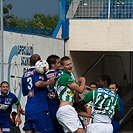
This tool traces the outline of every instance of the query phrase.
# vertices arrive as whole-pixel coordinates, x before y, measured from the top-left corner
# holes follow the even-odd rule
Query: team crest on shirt
[[[73,91],[69,89],[67,92],[69,96],[73,96],[74,94],[74,92]]]
[[[12,100],[12,98],[5,98],[5,104],[11,104]]]

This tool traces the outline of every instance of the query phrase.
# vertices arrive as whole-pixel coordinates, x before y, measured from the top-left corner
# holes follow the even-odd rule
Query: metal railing
[[[126,19],[133,18],[133,0],[67,0],[67,18],[92,18],[109,19]]]
[[[126,77],[127,73],[126,75],[126,71],[123,63],[122,57],[118,55],[112,55],[106,54],[102,54],[92,65],[91,67],[87,69],[87,70],[82,76],[86,77],[86,76],[90,74],[97,65],[106,57],[115,57],[119,59],[122,67],[123,68],[124,76],[128,83],[128,79]]]
[[[130,116],[133,110],[133,107],[131,107],[126,114],[120,121],[120,126],[121,126],[125,123],[123,122],[127,122],[126,121]]]

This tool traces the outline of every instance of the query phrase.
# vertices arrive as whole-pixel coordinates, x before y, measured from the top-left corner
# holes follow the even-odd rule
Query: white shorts
[[[56,116],[59,122],[63,127],[65,133],[69,132],[73,132],[72,133],[76,131],[77,131],[78,128],[83,128],[83,126],[80,120],[76,111],[75,112],[75,108],[70,105],[63,105],[65,106],[61,106],[58,110],[56,114]]]
[[[104,123],[95,123],[87,125],[86,133],[98,133],[96,132],[101,133],[113,133],[113,129],[112,124]]]

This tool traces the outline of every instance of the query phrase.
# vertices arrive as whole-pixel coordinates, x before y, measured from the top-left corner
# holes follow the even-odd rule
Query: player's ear
[[[116,93],[118,90],[118,88],[116,88]]]
[[[104,85],[107,86],[107,81],[105,81],[107,80],[103,81]]]
[[[51,64],[51,68],[54,68],[55,66],[55,64]]]
[[[30,65],[30,60],[28,63],[29,67]]]

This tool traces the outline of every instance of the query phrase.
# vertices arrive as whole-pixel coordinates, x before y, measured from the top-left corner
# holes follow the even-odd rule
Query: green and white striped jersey
[[[64,101],[73,102],[74,102],[74,97],[75,91],[68,87],[67,84],[71,84],[71,83],[75,82],[75,78],[73,73],[68,73],[64,71],[63,72],[61,76],[60,76],[58,80],[57,79],[55,86],[56,84],[56,91],[59,99]]]
[[[120,111],[118,96],[118,94],[114,93],[114,92],[107,88],[98,88],[90,92],[85,96],[84,100],[86,103],[90,101],[92,101],[94,108],[93,113],[95,114],[99,114],[108,115],[110,118],[111,119],[113,118],[115,111],[116,109],[116,111]]]

